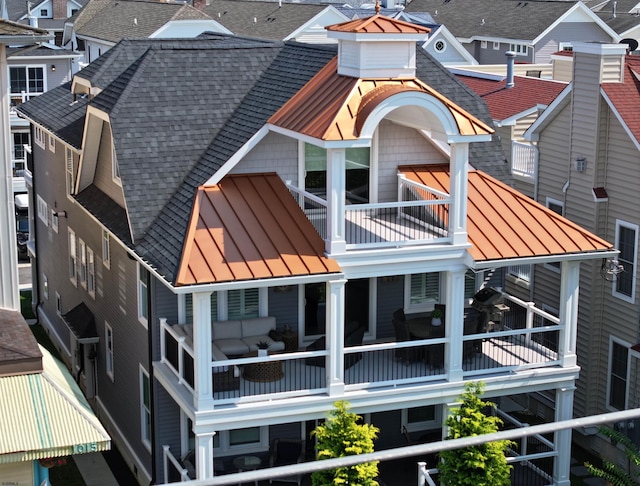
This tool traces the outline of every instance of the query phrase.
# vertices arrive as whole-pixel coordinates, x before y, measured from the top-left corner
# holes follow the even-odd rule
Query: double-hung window
[[[74,231],[69,228],[68,231],[68,237],[69,259],[69,277],[73,285],[76,286],[77,284],[77,260],[76,235]]]
[[[409,296],[409,301],[404,308],[416,311],[422,310],[426,310],[435,304],[440,302],[440,274],[436,272],[434,273],[411,274],[407,280],[408,290],[405,294]]]
[[[102,255],[103,263],[105,267],[110,268],[110,237],[108,232],[105,228],[102,231]]]
[[[33,96],[39,95],[45,92],[44,66],[11,66],[9,69],[9,82],[11,102],[14,106],[22,103],[28,100]]]
[[[66,148],[65,152],[66,172],[66,178],[67,194],[73,194],[74,185],[73,162],[73,154],[72,149]]]
[[[95,263],[94,252],[91,248],[87,247],[87,253],[86,251],[87,259],[87,290],[90,296],[95,299]]]
[[[151,449],[151,412],[150,381],[148,372],[140,365],[140,400],[141,422],[141,439],[146,448],[150,451]]]
[[[149,313],[149,284],[150,276],[148,270],[138,264],[138,317],[140,322],[146,326],[148,321]]]
[[[113,382],[114,379],[114,344],[113,331],[110,325],[105,321],[105,370],[106,374],[110,377]]]
[[[623,266],[624,271],[614,276],[613,295],[628,302],[633,303],[635,298],[635,271],[637,260],[638,230],[638,226],[618,220],[616,223],[616,230],[615,243],[616,247],[620,252],[618,256],[619,264]]]
[[[87,285],[87,261],[86,244],[82,239],[78,239],[78,244],[80,257],[79,276],[80,283],[82,287],[86,289]]]
[[[627,405],[629,362],[629,349],[626,345],[611,337],[609,351],[609,371],[607,397],[607,405],[611,408],[618,410],[625,410]]]

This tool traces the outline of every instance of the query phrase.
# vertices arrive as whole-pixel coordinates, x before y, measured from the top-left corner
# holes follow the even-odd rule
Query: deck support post
[[[344,334],[345,324],[344,320],[345,308],[345,289],[346,279],[329,281],[327,284],[326,307],[326,344],[329,354],[326,358],[326,382],[329,390],[329,394],[338,396],[344,394]]]
[[[213,459],[214,439],[215,432],[199,433],[194,430],[195,434],[196,462],[196,479],[208,479],[214,477],[214,461]]]
[[[468,143],[451,143],[450,166],[450,188],[449,190],[451,201],[449,212],[449,226],[448,231],[454,245],[460,245],[467,244],[467,227],[466,229],[467,215],[468,179],[468,159],[469,147]]]
[[[561,265],[561,279],[559,316],[561,327],[559,332],[558,353],[559,358],[563,367],[577,366],[576,344],[578,313],[580,266],[580,261],[564,261]]]
[[[448,381],[453,382],[462,381],[463,377],[462,361],[463,357],[464,311],[465,274],[466,272],[466,267],[461,267],[446,272],[446,306],[444,324],[445,322],[445,335],[448,339],[448,343],[445,346],[445,366],[448,377]]]
[[[345,197],[346,175],[346,153],[344,149],[327,149],[327,201],[328,205],[327,220],[327,234],[326,249],[328,254],[340,254],[346,252],[345,220]]]
[[[571,449],[572,433],[572,428],[564,428],[554,432],[554,447],[557,454],[554,462],[553,475],[553,484],[556,486],[570,486]],[[555,422],[571,420],[573,416],[573,401],[575,387],[569,388],[556,389],[555,412]]]
[[[193,326],[194,374],[194,407],[198,410],[209,409],[213,408],[212,383],[212,374],[211,365],[212,361],[211,348],[212,337],[211,324],[211,292],[200,292],[192,294],[193,310]]]

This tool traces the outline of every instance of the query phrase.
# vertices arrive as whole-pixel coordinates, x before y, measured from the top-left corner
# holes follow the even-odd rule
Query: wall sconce
[[[56,67],[55,65],[51,65],[51,71],[55,72],[56,71]]]
[[[53,212],[53,215],[59,218],[66,218],[66,211],[57,211]]]

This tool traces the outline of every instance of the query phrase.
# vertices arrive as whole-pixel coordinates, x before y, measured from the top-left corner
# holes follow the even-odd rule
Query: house
[[[579,373],[574,340],[581,262],[616,256],[614,246],[499,182],[511,176],[484,102],[416,44],[425,40],[427,28],[378,15],[327,27],[339,45],[319,45],[210,34],[193,39],[126,39],[75,75],[72,84],[59,87],[18,107],[34,130],[33,198],[38,209],[33,232],[37,313],[100,414],[140,483],[201,479],[267,465],[277,439],[294,441],[306,461],[315,457],[310,432],[337,400],[348,400],[355,411],[382,429],[376,449],[393,448],[406,443],[402,432],[439,439],[447,410],[470,381],[484,380],[488,396],[510,411],[517,397],[544,390],[557,398],[556,420],[572,417],[573,387]],[[559,314],[555,316],[492,287],[505,266],[546,261],[562,266]],[[556,432],[554,443],[537,436],[536,465],[543,457],[545,481],[568,486],[571,430]],[[431,316],[436,307],[445,317],[438,327]],[[547,347],[545,337],[558,334],[557,347]],[[289,471],[269,469],[270,478]],[[86,343],[87,334],[100,342]]]
[[[524,139],[523,134],[537,118],[566,87],[567,83],[528,76],[515,76],[514,55],[507,53],[507,76],[477,72],[467,69],[450,68],[454,74],[485,101],[493,119],[496,131],[502,143],[505,155],[510,165],[513,178],[512,186],[530,197],[534,197],[534,183],[537,151],[533,145]]]
[[[435,21],[446,26],[467,49],[480,64],[493,64],[503,62],[504,51],[516,51],[518,62],[545,64],[550,62],[550,55],[556,51],[569,48],[574,41],[588,41],[619,42],[620,36],[582,2],[498,0],[412,0],[406,7],[407,12],[429,12]]]
[[[0,377],[0,413],[3,418],[0,424],[0,476],[5,484],[38,485],[48,482],[48,466],[58,458],[78,454],[108,450],[110,446],[110,438],[84,398],[67,369],[45,349],[40,347],[20,312],[20,301],[18,293],[15,228],[15,219],[9,166],[5,162],[1,169],[4,183],[0,188],[3,203],[0,207],[0,222],[3,228],[0,250]],[[25,45],[48,41],[52,37],[47,31],[0,19],[0,86],[7,87],[6,45]],[[9,104],[5,102],[1,111],[4,160],[9,160]]]
[[[2,17],[9,20],[39,28],[45,29],[54,36],[51,43],[61,47],[62,43],[62,36],[64,25],[66,20],[82,8],[87,2],[87,0],[45,0],[38,2],[25,2],[21,0],[6,0],[6,14]]]
[[[62,42],[64,46],[84,53],[83,63],[90,63],[114,46],[117,42],[126,37],[158,37],[171,38],[194,37],[206,31],[230,33],[226,28],[203,12],[184,3],[153,1],[123,0],[90,0],[83,9],[79,11],[66,22]]]
[[[616,262],[593,262],[585,265],[580,294],[580,310],[578,318],[578,359],[581,369],[576,391],[575,414],[580,416],[639,407],[640,403],[637,386],[639,365],[637,288],[638,262],[638,220],[634,195],[637,187],[639,174],[635,166],[640,153],[640,126],[637,115],[640,104],[637,75],[640,71],[640,58],[626,53],[626,46],[618,44],[579,43],[574,45],[573,57],[563,56],[564,62],[571,61],[573,65],[573,81],[534,123],[525,135],[538,146],[537,200],[593,232],[614,242],[620,253]],[[534,271],[535,301],[553,313],[557,302],[554,294],[557,290],[558,268],[550,265],[538,265]],[[597,435],[595,430],[581,430],[580,443],[604,456],[615,456],[617,451],[613,444]],[[638,444],[638,420],[615,425],[625,432]],[[547,397],[543,397],[541,409],[554,405]]]
[[[598,4],[597,8],[594,7],[594,12],[610,27],[617,32],[621,39],[626,40],[632,39],[637,42],[640,37],[640,7],[635,0],[619,0],[613,1],[609,0]]]

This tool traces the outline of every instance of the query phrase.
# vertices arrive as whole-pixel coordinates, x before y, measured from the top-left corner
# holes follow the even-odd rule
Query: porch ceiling
[[[324,242],[277,174],[228,175],[217,185],[200,187],[197,192],[186,237],[176,285],[185,285],[332,273],[340,272],[339,264],[325,256]]]
[[[612,251],[613,245],[486,174],[477,170],[469,171],[467,228],[469,241],[472,245],[468,251],[475,261],[498,260],[605,251]],[[433,188],[448,192],[450,184],[449,167],[445,165],[422,165],[420,166],[405,166],[398,168],[407,178]]]

